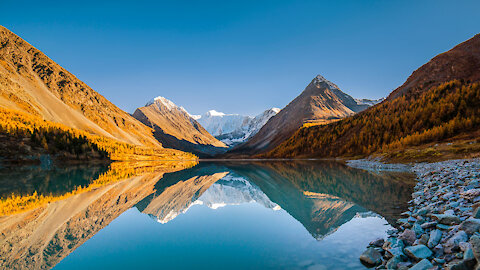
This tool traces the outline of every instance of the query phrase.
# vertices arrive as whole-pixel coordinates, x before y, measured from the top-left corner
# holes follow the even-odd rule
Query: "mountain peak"
[[[328,80],[324,77],[322,75],[318,74],[313,80],[312,82],[318,87],[319,86],[323,83],[327,84],[327,86],[331,89],[339,89],[337,85]]]
[[[159,103],[166,107],[167,107],[168,110],[171,110],[178,107],[178,106],[171,101],[162,96],[158,96],[149,101],[145,106],[149,106],[156,103]]]
[[[225,113],[216,111],[217,110],[209,110],[206,114],[206,116],[225,116]]]
[[[276,113],[280,112],[282,110],[279,108],[273,107],[275,108],[271,108],[270,110]]]

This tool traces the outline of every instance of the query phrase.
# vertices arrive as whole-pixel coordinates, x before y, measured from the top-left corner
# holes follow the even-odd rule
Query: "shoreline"
[[[377,269],[480,269],[480,159],[469,159],[451,160],[432,163],[396,164],[385,164],[378,161],[362,160],[347,161],[348,166],[374,171],[383,170],[403,170],[407,169],[416,175],[416,183],[409,206],[408,211],[402,214],[403,218],[399,219],[397,229],[389,232],[390,236],[386,239],[377,239],[372,241],[360,258],[365,265]]]

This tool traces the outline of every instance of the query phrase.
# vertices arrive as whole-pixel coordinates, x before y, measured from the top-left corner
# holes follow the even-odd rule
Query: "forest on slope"
[[[429,144],[433,144],[447,140],[468,140],[470,146],[461,148],[455,151],[474,152],[480,150],[476,140],[480,133],[480,54],[480,34],[471,39],[458,45],[449,51],[437,56],[414,72],[401,87],[397,88],[385,101],[358,114],[328,125],[306,126],[299,129],[293,136],[271,151],[260,157],[284,157],[288,158],[301,157],[317,157],[366,156],[375,153],[392,153]]]
[[[430,89],[426,92],[418,95],[403,96],[393,100],[388,100],[362,113],[328,125],[320,125],[301,128],[288,140],[272,151],[265,155],[265,157],[327,157],[368,155],[378,151],[392,151],[411,146],[417,146],[428,143],[441,141],[464,134],[473,134],[480,131],[480,83],[463,83],[459,81],[452,81]]]

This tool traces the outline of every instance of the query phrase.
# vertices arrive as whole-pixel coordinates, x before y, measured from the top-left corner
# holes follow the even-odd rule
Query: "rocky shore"
[[[364,253],[360,256],[360,260],[366,265],[378,269],[450,269],[454,270],[473,269],[480,269],[480,159],[473,159],[469,160],[453,160],[435,163],[423,163],[411,165],[411,171],[417,175],[417,181],[408,211],[402,214],[404,217],[398,220],[397,228],[388,232],[389,236],[387,239],[377,239],[371,242]]]

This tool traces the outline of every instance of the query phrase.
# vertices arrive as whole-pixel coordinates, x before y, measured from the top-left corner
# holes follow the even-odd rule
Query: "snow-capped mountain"
[[[153,219],[160,223],[164,224],[176,218],[178,215],[186,213],[190,208],[196,205],[203,205],[208,207],[213,210],[230,205],[238,205],[255,202],[265,207],[276,211],[282,208],[278,205],[271,201],[259,187],[242,177],[236,176],[230,173],[225,172],[209,175],[193,177],[180,182],[168,188],[161,194],[151,198],[149,203],[143,207],[136,206],[144,213],[147,214]]]
[[[354,99],[357,103],[359,105],[373,106],[385,100],[385,98],[381,98],[379,99],[374,100],[368,99]]]
[[[164,147],[176,149],[189,152],[203,156],[208,156],[220,153],[226,150],[225,144],[221,142],[206,131],[184,108],[163,97],[159,96],[149,101],[144,107],[139,108],[133,113],[133,117],[148,126],[154,129],[154,136]]]
[[[211,134],[216,137],[225,134],[233,132],[238,129],[242,127],[247,126],[252,117],[235,114],[226,114],[212,110],[211,110],[201,116],[196,120]]]
[[[246,116],[235,114],[226,114],[212,110],[201,116],[196,119],[208,132],[230,147],[234,146],[247,140],[258,132],[269,119],[277,114],[281,110],[277,108],[271,108],[254,117]]]
[[[200,204],[205,205],[212,209],[215,209],[229,205],[238,205],[246,203],[255,202],[267,208],[275,210],[282,209],[277,204],[273,202],[263,193],[259,187],[242,177],[238,177],[231,174],[228,175],[216,182],[195,201],[194,204]]]

